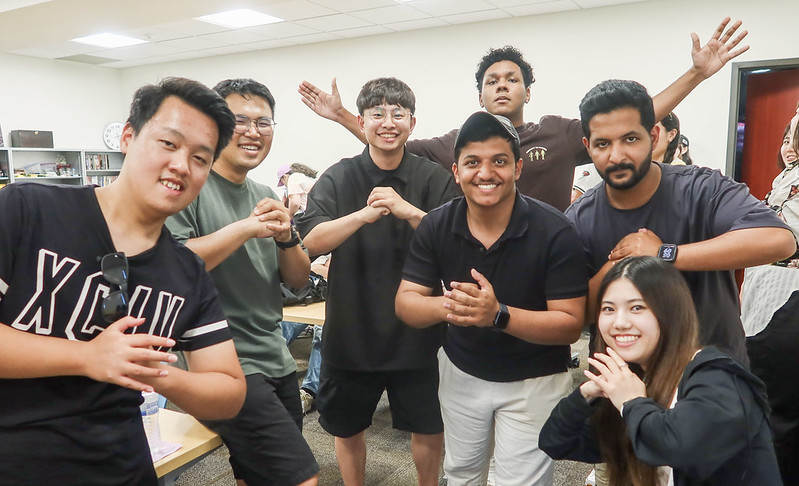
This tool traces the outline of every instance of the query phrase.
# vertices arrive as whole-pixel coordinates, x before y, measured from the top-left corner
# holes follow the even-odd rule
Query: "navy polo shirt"
[[[428,214],[417,229],[403,271],[404,280],[435,289],[442,284],[449,290],[452,281],[474,282],[469,271],[474,268],[489,280],[499,301],[509,306],[531,310],[547,311],[547,301],[586,296],[588,288],[584,253],[576,232],[563,214],[547,204],[522,195],[517,192],[508,228],[490,248],[485,248],[469,231],[466,218],[467,202],[462,196]],[[567,370],[570,346],[533,344],[505,333],[497,333],[490,328],[454,326],[450,324],[447,330],[444,349],[451,361],[461,370],[480,379],[498,382],[508,382],[549,375]]]

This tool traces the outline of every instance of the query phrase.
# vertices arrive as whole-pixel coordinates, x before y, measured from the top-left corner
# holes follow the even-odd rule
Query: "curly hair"
[[[482,90],[483,79],[488,68],[498,62],[509,60],[519,66],[524,81],[525,89],[535,82],[532,65],[525,60],[523,54],[513,46],[507,45],[501,48],[492,48],[483,56],[478,64],[475,76],[478,91]]]

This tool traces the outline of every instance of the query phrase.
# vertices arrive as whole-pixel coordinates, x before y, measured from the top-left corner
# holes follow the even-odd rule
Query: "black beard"
[[[646,160],[644,160],[640,167],[636,171],[636,168],[632,163],[626,163],[618,164],[610,167],[603,173],[600,172],[600,175],[607,185],[614,189],[621,190],[629,189],[637,185],[647,174],[652,164],[652,154],[650,153]],[[630,170],[632,173],[631,177],[627,180],[620,183],[613,181],[610,176],[614,172],[621,170]]]

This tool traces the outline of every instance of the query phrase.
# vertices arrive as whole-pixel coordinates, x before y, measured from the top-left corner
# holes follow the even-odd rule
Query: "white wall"
[[[753,47],[736,61],[795,57],[799,54],[790,40],[799,14],[799,2],[776,0],[656,0],[625,5],[408,32],[126,69],[118,74],[102,69],[54,62],[52,67],[13,59],[15,66],[51,74],[56,79],[31,85],[26,75],[18,76],[19,87],[4,79],[0,83],[4,99],[0,105],[0,121],[6,133],[17,120],[45,129],[41,122],[45,114],[57,110],[52,126],[59,145],[99,145],[101,128],[112,118],[123,120],[134,89],[169,75],[189,76],[211,85],[227,77],[253,77],[268,85],[277,98],[276,117],[278,124],[271,155],[252,175],[263,183],[274,184],[276,167],[284,163],[298,161],[320,169],[361,150],[361,145],[342,128],[317,117],[300,102],[296,87],[305,78],[329,91],[331,77],[337,76],[345,105],[353,111],[356,94],[365,80],[390,74],[406,81],[416,92],[418,121],[415,137],[435,136],[456,127],[478,107],[474,75],[476,63],[488,48],[511,44],[521,49],[534,67],[537,79],[532,88],[532,100],[526,110],[526,120],[536,120],[547,113],[578,117],[577,107],[583,95],[598,82],[611,77],[635,79],[646,85],[654,95],[690,66],[690,31],[698,32],[703,44],[724,15],[743,19],[750,34],[747,41]],[[691,154],[699,164],[724,169],[725,161],[731,71],[729,66],[695,90],[676,110],[686,134],[692,141]],[[55,102],[49,98],[35,117],[23,115],[45,89],[55,89]],[[95,116],[76,116],[76,104]],[[6,103],[9,93],[21,94],[12,104]],[[119,99],[115,104],[110,93],[118,93]]]
[[[130,96],[122,93],[121,71],[63,61],[51,61],[29,57],[0,54],[0,122],[6,146],[10,146],[9,131],[19,129],[53,130],[54,147],[72,149],[104,149],[102,129],[108,122],[125,120],[126,106],[121,100]]]

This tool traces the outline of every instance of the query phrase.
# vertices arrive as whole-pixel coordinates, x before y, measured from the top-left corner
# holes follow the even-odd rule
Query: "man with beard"
[[[656,127],[652,100],[644,87],[633,81],[608,80],[601,83],[589,91],[580,104],[581,123],[585,137],[583,141],[603,182],[589,190],[565,212],[576,228],[587,254],[590,276],[587,322],[593,322],[596,312],[591,309],[600,282],[610,267],[625,257],[643,255],[655,256],[672,263],[683,272],[694,297],[700,321],[700,344],[714,344],[744,363],[748,363],[743,330],[740,319],[738,293],[733,270],[783,259],[795,252],[795,243],[788,227],[765,205],[750,194],[747,186],[724,176],[718,171],[696,166],[672,166],[651,162],[652,151],[660,134]]]

